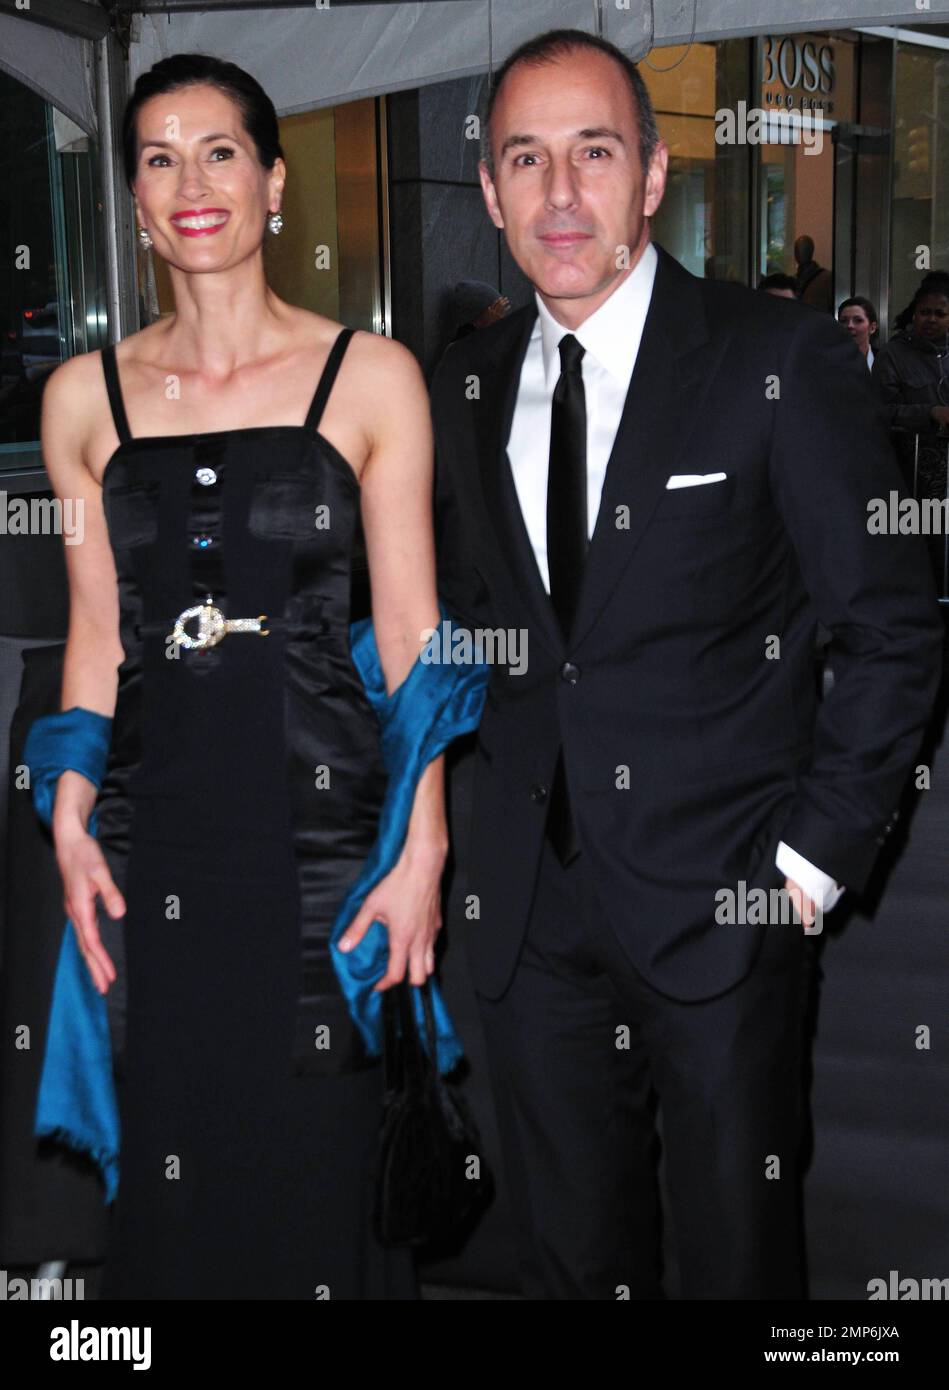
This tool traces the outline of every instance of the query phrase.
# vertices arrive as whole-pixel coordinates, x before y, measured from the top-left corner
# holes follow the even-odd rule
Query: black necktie
[[[581,367],[584,349],[572,334],[565,335],[559,343],[561,374],[553,393],[547,498],[547,553],[551,599],[566,640],[577,608],[587,547],[586,409]],[[546,827],[547,836],[564,867],[581,851],[570,808],[562,752],[560,748],[551,788]]]
[[[581,365],[584,349],[572,334],[566,334],[559,343],[561,373],[553,394],[547,494],[547,553],[551,599],[566,639],[576,610],[587,546],[586,410]]]

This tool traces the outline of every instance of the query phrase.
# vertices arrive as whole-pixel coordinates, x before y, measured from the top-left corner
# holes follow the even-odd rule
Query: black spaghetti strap
[[[337,336],[334,342],[315,392],[305,423],[305,429],[317,430],[343,357],[354,330],[344,327]]]
[[[132,439],[123,402],[117,367],[115,345],[109,344],[101,349],[102,361],[113,420],[121,443],[125,443]]]

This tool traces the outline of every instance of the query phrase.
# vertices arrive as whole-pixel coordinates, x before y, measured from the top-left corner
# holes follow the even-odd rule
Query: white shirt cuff
[[[780,872],[800,886],[805,895],[821,908],[822,912],[829,912],[838,902],[846,890],[845,886],[838,885],[834,879],[822,871],[784,842],[780,841],[778,846],[775,858],[776,866]]]

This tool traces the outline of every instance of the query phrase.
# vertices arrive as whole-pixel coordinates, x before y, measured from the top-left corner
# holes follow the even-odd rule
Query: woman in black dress
[[[141,235],[168,264],[177,311],[107,350],[70,359],[50,377],[43,403],[43,452],[57,495],[82,499],[85,540],[66,549],[72,599],[61,703],[113,716],[111,753],[101,792],[75,771],[60,777],[53,824],[66,905],[95,985],[105,994],[118,978],[99,926],[120,924],[128,994],[117,1088],[123,1148],[102,1296],[138,1298],[417,1298],[409,1253],[383,1250],[372,1234],[373,1173],[381,1105],[380,1067],[365,1055],[334,976],[327,942],[332,920],[373,845],[385,784],[378,725],[349,651],[350,581],[354,535],[361,515],[372,585],[374,634],[389,693],[405,679],[438,615],[431,513],[432,452],[427,395],[415,358],[400,345],[283,303],[265,283],[262,241],[275,230],[286,175],[272,102],[242,69],[199,55],[175,55],[139,78],[125,117],[125,160]],[[388,925],[390,953],[382,988],[432,972],[446,840],[441,757],[421,777],[402,856],[347,932],[355,945],[373,917]],[[218,613],[237,624],[214,644],[200,634]],[[98,839],[85,829],[97,805]]]

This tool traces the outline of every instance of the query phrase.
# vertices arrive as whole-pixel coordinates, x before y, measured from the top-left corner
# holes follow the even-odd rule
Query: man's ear
[[[643,214],[646,218],[653,216],[660,206],[665,190],[669,151],[666,143],[660,140],[654,149],[647,172]]]
[[[500,209],[494,184],[484,160],[480,160],[478,167],[483,196],[488,213],[496,228],[503,229],[504,224]]]

